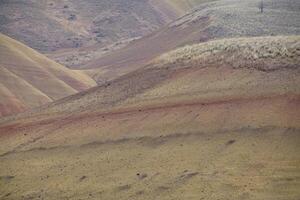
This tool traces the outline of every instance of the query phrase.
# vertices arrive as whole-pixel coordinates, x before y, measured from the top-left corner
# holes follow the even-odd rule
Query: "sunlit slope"
[[[0,68],[1,72],[0,76],[1,90],[3,91],[3,95],[1,95],[1,115],[5,115],[13,113],[16,111],[22,111],[27,108],[32,108],[43,104],[47,102],[67,96],[86,89],[95,85],[95,82],[82,72],[74,71],[68,69],[63,66],[56,63],[28,47],[4,35],[0,34]],[[10,104],[13,104],[11,108]]]
[[[224,38],[263,36],[276,35],[296,35],[300,34],[300,30],[299,17],[300,19],[299,1],[294,0],[290,1],[281,0],[265,1],[264,13],[260,13],[258,6],[259,0],[254,1],[250,0],[241,1],[237,0],[221,0],[202,4],[192,11],[150,35],[134,42],[125,47],[104,56],[84,66],[86,68],[99,68],[88,72],[96,79],[101,82],[114,78],[134,70],[148,63],[154,58],[166,52],[185,45],[194,44],[210,40]]]

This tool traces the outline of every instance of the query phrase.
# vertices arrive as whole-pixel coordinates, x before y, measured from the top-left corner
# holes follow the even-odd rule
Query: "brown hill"
[[[299,142],[300,118],[299,113],[300,97],[299,36],[243,38],[214,41],[186,47],[168,53],[152,61],[149,65],[106,84],[55,102],[40,109],[2,120],[0,127],[0,193],[4,199],[36,198],[59,199],[160,199],[164,200],[175,199],[296,199],[300,196],[299,189]]]
[[[0,89],[1,93],[0,98],[0,116],[16,113],[26,109],[36,107],[46,103],[87,89],[96,84],[93,80],[83,73],[78,71],[72,71],[40,54],[32,49],[0,33]]]
[[[154,58],[163,53],[188,44],[192,44],[220,38],[263,36],[276,35],[296,35],[300,34],[300,19],[300,2],[296,0],[287,1],[281,0],[264,1],[264,13],[260,13],[258,6],[260,1],[258,0],[252,1],[248,0],[244,1],[234,0],[221,0],[201,5],[196,9],[168,25],[149,35],[131,43],[125,47],[111,53],[106,54],[100,58],[93,61],[81,67],[87,69],[98,68],[98,70],[90,70],[89,73],[100,83],[127,73],[140,67],[146,64]]]

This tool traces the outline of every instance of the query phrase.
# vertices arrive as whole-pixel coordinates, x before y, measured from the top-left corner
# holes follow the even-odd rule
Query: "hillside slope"
[[[177,199],[252,199],[299,199],[300,173],[299,146],[300,120],[299,109],[300,95],[299,36],[269,37],[226,39],[189,46],[170,52],[152,61],[149,65],[106,84],[60,100],[42,108],[0,121],[0,194],[3,199],[37,198],[56,199],[160,199],[164,200]]]
[[[10,36],[41,52],[46,53],[53,59],[67,66],[79,66],[103,54],[121,47],[125,45],[132,40],[148,34],[160,27],[179,17],[192,7],[186,5],[175,0],[169,1],[144,0],[140,1],[132,0],[118,0],[102,1],[89,0],[85,1],[81,0],[56,0],[46,1],[24,0],[13,1],[3,0],[0,3],[0,32]],[[190,0],[183,0],[182,2],[190,2]]]
[[[1,88],[0,103],[0,116],[16,113],[26,109],[36,107],[46,103],[87,89],[95,85],[95,82],[89,77],[83,73],[78,71],[72,71],[40,54],[32,49],[0,33],[0,84]]]
[[[71,113],[89,109],[101,111],[110,110],[118,105],[121,106],[130,99],[136,100],[139,95],[143,95],[139,102],[146,103],[149,99],[149,103],[154,104],[156,96],[158,101],[163,101],[165,95],[168,102],[171,98],[179,99],[181,93],[188,98],[202,93],[196,90],[206,91],[210,87],[214,88],[211,94],[224,96],[224,91],[233,93],[241,88],[238,94],[245,91],[251,96],[250,90],[253,86],[253,92],[258,92],[260,87],[262,93],[271,92],[266,88],[281,90],[292,90],[297,89],[296,84],[299,65],[299,36],[280,36],[278,37],[262,37],[230,39],[218,40],[181,48],[162,55],[152,61],[147,65],[131,73],[127,74],[107,83],[75,95],[54,102],[43,112],[50,113],[48,112]],[[232,78],[226,78],[226,82],[219,81],[210,83],[213,80],[198,80],[198,77],[207,69],[217,77],[229,68],[233,68],[235,72],[241,70],[242,74],[230,74]],[[271,80],[275,82],[266,81],[264,77],[259,76],[262,80],[257,77],[252,77],[256,80],[251,80],[250,76],[263,75],[269,72],[274,72],[267,75],[272,76],[275,74],[279,78],[273,77]],[[250,71],[258,71],[260,74],[250,73],[248,78],[244,73],[249,69]],[[155,92],[161,83],[164,89],[162,92]],[[247,77],[247,81],[243,82],[237,82],[243,76]],[[287,73],[280,73],[285,70]],[[264,84],[271,84],[268,87]],[[193,78],[189,79],[190,74]],[[171,79],[174,75],[175,79]],[[186,90],[181,91],[181,88]],[[250,84],[252,81],[254,85]]]
[[[1,1],[1,13],[3,17],[0,26],[0,31],[16,38],[31,47],[40,51],[47,52],[64,48],[73,48],[97,42],[108,44],[113,41],[117,41],[130,38],[138,37],[151,32],[156,28],[173,18],[166,16],[152,8],[147,1],[138,1],[130,0],[125,2],[121,0],[103,1],[93,1],[95,0],[81,1],[69,0],[59,1],[55,0],[51,1],[17,0],[19,1]]]
[[[100,68],[97,70],[90,70],[89,73],[100,83],[127,73],[144,65],[157,56],[163,53],[185,45],[192,44],[215,39],[237,37],[245,37],[277,35],[296,35],[300,34],[300,2],[295,0],[288,1],[282,0],[272,0],[264,1],[264,13],[260,13],[258,6],[260,1],[244,0],[245,1],[233,0],[222,0],[200,5],[198,8],[146,37],[140,39],[131,43],[125,47],[111,53],[106,54],[100,58],[93,61],[82,67],[86,69]]]

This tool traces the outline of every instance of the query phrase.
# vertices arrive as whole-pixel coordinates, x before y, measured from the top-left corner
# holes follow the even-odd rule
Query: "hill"
[[[122,39],[134,38],[149,33],[172,18],[159,13],[152,8],[147,1],[136,1],[130,0],[125,2],[120,0],[104,1],[76,1],[72,0],[56,1],[28,1],[20,0],[18,1],[1,1],[1,12],[3,17],[1,23],[1,27],[0,31],[14,37],[35,49],[43,52],[47,52],[64,48],[74,48],[93,43],[108,43]]]
[[[90,0],[86,1],[80,0],[66,0],[60,1],[56,0],[46,1],[22,0],[14,1],[2,0],[0,3],[0,32],[10,36],[43,53],[47,53],[53,59],[67,66],[80,66],[101,55],[119,48],[127,44],[131,41],[152,32],[162,26],[174,20],[188,10],[192,4],[182,3],[182,2],[192,2],[188,0],[181,1],[171,0],[158,1],[156,0],[143,0],[139,1],[133,0],[120,0],[100,1]]]
[[[87,89],[95,85],[94,81],[82,72],[70,70],[40,54],[34,50],[0,33],[0,103],[0,116],[3,116],[23,111],[29,108],[33,108],[52,101]]]
[[[66,198],[97,199],[239,199],[298,199],[300,195],[299,190],[299,141],[300,120],[299,111],[300,92],[299,85],[300,70],[299,63],[299,36],[279,36],[247,38],[223,39],[184,47],[160,56],[147,65],[108,83],[57,101],[38,109],[16,116],[0,120],[0,192],[3,199],[37,198],[56,199]]]
[[[240,37],[269,36],[270,35],[296,35],[300,34],[299,24],[300,12],[300,5],[299,1],[293,0],[289,1],[281,0],[264,1],[265,8],[262,14],[258,7],[260,1],[257,0],[253,1],[247,0],[243,1],[235,0],[221,0],[208,3],[202,4],[191,12],[149,35],[133,42],[123,48],[107,54],[81,67],[85,69],[93,69],[98,68],[98,70],[89,70],[89,73],[100,83],[130,72],[146,64],[156,57],[166,52],[182,46],[216,39]]]

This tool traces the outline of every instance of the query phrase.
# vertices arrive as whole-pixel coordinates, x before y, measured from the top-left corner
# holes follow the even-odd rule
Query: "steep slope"
[[[55,199],[65,198],[100,199],[221,199],[298,199],[300,195],[298,188],[300,184],[299,146],[300,120],[299,109],[300,95],[299,36],[243,38],[214,41],[186,47],[168,53],[152,61],[149,65],[106,84],[55,102],[43,108],[1,121],[0,129],[0,191],[4,199],[38,198]]]
[[[94,81],[82,72],[74,71],[68,69],[63,66],[56,63],[28,47],[0,33],[0,82],[1,86],[0,105],[0,116],[16,113],[26,109],[36,107],[46,103],[87,89],[90,87],[96,85]]]
[[[300,34],[300,2],[295,0],[288,1],[282,0],[272,0],[264,1],[264,13],[260,13],[258,6],[260,1],[244,0],[245,1],[233,0],[221,0],[201,5],[195,10],[162,28],[152,34],[131,43],[125,47],[111,53],[106,54],[100,58],[93,61],[82,67],[87,69],[100,68],[97,70],[90,70],[89,73],[99,82],[103,82],[136,69],[146,64],[152,59],[167,51],[186,45],[219,38],[238,37],[278,35],[295,35]]]

